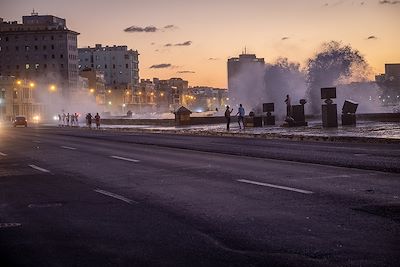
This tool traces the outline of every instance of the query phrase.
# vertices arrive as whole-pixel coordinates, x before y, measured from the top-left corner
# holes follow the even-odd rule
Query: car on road
[[[27,121],[25,116],[16,116],[13,122],[13,125],[14,127],[19,126],[23,126],[27,127]]]

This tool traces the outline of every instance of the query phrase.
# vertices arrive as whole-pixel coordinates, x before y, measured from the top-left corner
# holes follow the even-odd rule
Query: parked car
[[[27,127],[27,121],[25,116],[16,116],[16,117],[13,122],[13,125],[14,127],[19,126],[23,126]]]

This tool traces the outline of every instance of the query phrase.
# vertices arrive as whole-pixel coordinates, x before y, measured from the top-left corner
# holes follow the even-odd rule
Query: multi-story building
[[[248,54],[244,53],[234,58],[229,58],[227,62],[228,74],[228,92],[231,103],[236,104],[236,102],[241,100],[252,94],[252,88],[262,86],[264,80],[265,68],[265,63],[264,58],[258,58],[253,54]]]
[[[0,75],[5,76],[14,76],[18,79],[35,82],[38,90],[46,88],[51,84],[56,84],[58,89],[67,97],[71,91],[77,88],[78,78],[78,62],[77,39],[78,33],[67,28],[65,19],[60,18],[50,15],[38,15],[38,13],[32,13],[31,16],[22,16],[22,24],[15,21],[7,22],[0,18]]]
[[[127,46],[106,46],[104,47],[100,44],[96,44],[95,47],[80,48],[78,49],[79,57],[79,69],[81,70],[89,68],[101,71],[104,73],[107,89],[120,89],[124,90],[129,89],[131,90],[137,86],[139,82],[139,61],[138,57],[139,55],[138,51],[130,49],[128,50]]]
[[[221,110],[223,111],[229,100],[227,93],[227,89],[217,88],[202,86],[197,86],[188,89],[188,94],[184,96],[187,103],[187,107],[191,110],[196,112],[211,111],[216,111]]]
[[[96,70],[89,68],[85,69],[84,69],[79,72],[80,77],[86,78],[88,81],[88,87],[87,94],[93,98],[95,99],[96,104],[101,105],[105,105],[106,103],[106,88],[105,83],[104,74],[102,71]]]
[[[384,105],[396,105],[400,103],[400,64],[399,63],[395,64],[385,64],[385,74],[375,75],[375,80],[380,88],[380,93],[379,98]]]

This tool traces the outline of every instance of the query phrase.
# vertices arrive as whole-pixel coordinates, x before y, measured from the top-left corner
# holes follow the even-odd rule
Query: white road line
[[[0,223],[0,228],[8,228],[21,226],[21,223]]]
[[[271,184],[259,182],[248,180],[243,179],[239,179],[238,182],[251,184],[268,187],[280,189],[296,192],[306,194],[313,194],[313,192],[305,190],[294,188],[283,186],[282,186]]]
[[[138,203],[138,202],[131,200],[120,195],[115,194],[110,192],[99,189],[95,189],[94,191],[101,194],[114,198],[120,200],[129,204],[133,204]]]
[[[32,142],[36,143],[40,143],[42,142],[38,140],[36,140]]]
[[[116,156],[109,156],[112,158],[126,161],[133,162],[140,162],[139,160],[127,158]]]
[[[49,170],[39,167],[35,165],[31,165],[33,164],[27,166],[29,166],[30,167],[37,170],[48,173],[51,172]]]
[[[61,146],[61,148],[72,150],[76,150],[77,148],[66,146]]]
[[[0,156],[7,156],[7,154],[0,152]]]

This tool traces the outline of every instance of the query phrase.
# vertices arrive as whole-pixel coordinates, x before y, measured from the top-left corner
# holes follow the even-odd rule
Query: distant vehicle
[[[25,116],[16,116],[15,120],[13,121],[13,125],[14,127],[18,126],[18,125],[27,127],[27,121]]]

